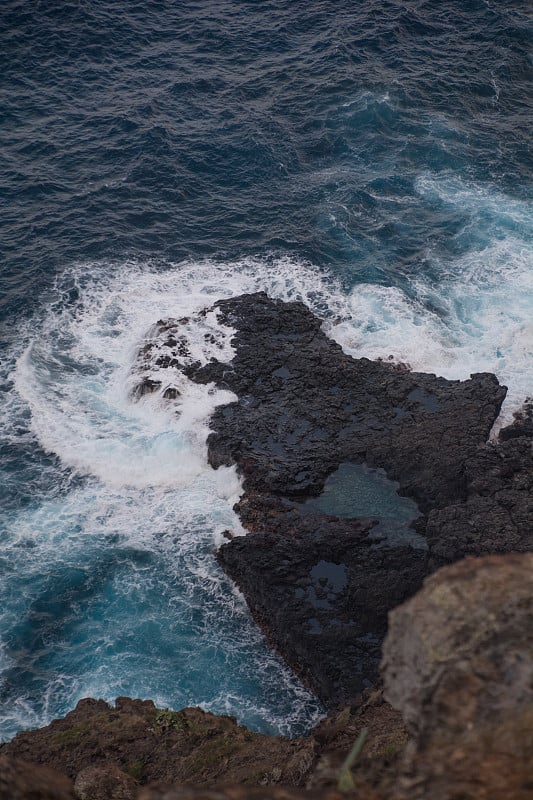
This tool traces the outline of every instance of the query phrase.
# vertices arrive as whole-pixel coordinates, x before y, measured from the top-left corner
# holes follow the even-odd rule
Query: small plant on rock
[[[153,726],[150,731],[159,735],[173,731],[181,732],[187,729],[187,722],[184,716],[181,712],[176,712],[166,708],[158,711],[155,717]]]
[[[351,768],[359,756],[364,745],[368,732],[368,728],[363,728],[341,768],[339,774],[337,788],[339,792],[348,793],[355,790],[355,783],[351,772]]]

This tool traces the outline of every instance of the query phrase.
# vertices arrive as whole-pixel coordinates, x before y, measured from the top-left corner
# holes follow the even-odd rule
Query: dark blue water
[[[176,408],[165,407],[156,396],[134,404],[129,394],[136,351],[157,318],[187,314],[220,297],[263,288],[281,298],[303,298],[324,320],[325,328],[352,354],[395,358],[456,379],[480,370],[493,370],[510,388],[505,417],[531,392],[532,315],[532,16],[529,2],[326,1],[63,3],[3,1],[0,7],[0,184],[2,264],[0,279],[0,472],[0,600],[1,738],[65,712],[82,696],[138,695],[176,708],[190,703],[233,714],[256,729],[298,734],[316,719],[321,707],[269,651],[247,616],[244,604],[214,563],[213,551],[223,528],[239,526],[230,507],[240,488],[233,470],[211,472],[204,459],[210,409],[228,397],[187,385]],[[224,341],[224,357],[231,358],[230,334],[213,319],[187,334],[199,357],[206,358],[205,325]]]

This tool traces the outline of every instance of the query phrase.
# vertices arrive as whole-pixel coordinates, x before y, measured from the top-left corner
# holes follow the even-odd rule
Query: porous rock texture
[[[209,363],[195,362],[178,332],[192,321],[160,321],[139,353],[139,387],[150,380],[146,367],[177,369],[191,380],[233,391],[238,400],[217,408],[212,417],[207,456],[213,467],[236,464],[243,481],[244,495],[236,508],[251,536],[234,538],[219,549],[218,561],[243,592],[252,613],[275,648],[330,709],[347,702],[361,689],[377,683],[381,644],[387,628],[387,612],[420,589],[424,575],[465,555],[533,550],[531,423],[529,411],[502,432],[500,444],[486,443],[507,391],[492,374],[481,373],[461,382],[410,371],[405,365],[351,358],[323,332],[320,320],[301,302],[285,303],[258,293],[221,301],[201,314],[233,330],[233,360],[217,360],[216,337]],[[327,477],[345,461],[382,469],[399,484],[399,492],[415,500],[422,514],[414,526],[426,539],[427,549],[389,540],[375,541],[372,520],[341,520],[318,512],[310,517],[288,501],[319,494]]]
[[[378,682],[382,640],[385,633],[388,610],[410,596],[420,587],[427,570],[427,552],[407,547],[379,545],[368,534],[373,525],[365,521],[338,518],[319,513],[302,515],[298,510],[286,507],[274,496],[268,499],[269,511],[253,534],[236,538],[221,548],[218,558],[227,573],[235,579],[246,598],[251,612],[273,645],[308,685],[312,686],[326,704],[334,707],[342,705],[366,687]],[[257,514],[258,497],[251,501]],[[244,517],[250,512],[243,509]]]
[[[490,553],[531,552],[533,548],[533,464],[532,451],[533,431],[529,428],[522,429],[522,434],[507,438],[508,431],[513,431],[514,424],[502,429],[498,444],[490,443],[479,446],[474,454],[465,461],[466,498],[429,512],[425,533],[430,548],[432,568],[455,561],[467,555],[481,555]]]
[[[222,323],[237,330],[232,342],[236,354],[230,364],[214,362],[198,369],[190,368],[190,376],[197,381],[214,382],[236,393],[239,400],[215,410],[211,423],[213,432],[209,438],[209,458],[213,466],[237,463],[244,478],[244,488],[286,496],[315,495],[322,487],[325,479],[341,462],[352,461],[385,468],[390,478],[399,481],[402,492],[414,498],[423,510],[445,504],[464,494],[463,464],[481,442],[485,442],[506,393],[492,374],[481,373],[464,382],[446,380],[382,362],[351,358],[323,332],[320,320],[302,303],[283,303],[260,293],[218,302],[215,306]]]
[[[401,712],[411,735],[402,771],[403,797],[418,800],[430,797],[434,800],[528,800],[533,797],[533,553],[469,558],[440,570],[428,579],[420,592],[391,613],[388,633],[384,646],[383,672],[386,698]]]

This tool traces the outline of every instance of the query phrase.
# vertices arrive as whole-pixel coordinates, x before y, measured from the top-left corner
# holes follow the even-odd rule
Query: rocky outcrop
[[[211,465],[237,464],[246,491],[236,507],[249,536],[229,538],[217,554],[220,563],[243,591],[252,612],[274,646],[329,707],[337,708],[306,738],[292,741],[250,733],[229,717],[216,717],[199,709],[157,710],[152,702],[119,698],[113,708],[103,701],[83,700],[72,713],[39,731],[22,732],[0,748],[0,800],[245,800],[338,799],[337,782],[344,759],[363,730],[368,732],[367,743],[353,771],[353,795],[362,800],[525,800],[533,796],[533,625],[532,412],[530,403],[500,435],[498,443],[486,443],[506,392],[493,375],[477,374],[462,383],[413,372],[403,365],[350,358],[324,334],[319,321],[300,303],[281,303],[259,293],[221,302],[199,315],[210,355],[198,359],[182,329],[194,324],[190,319],[157,322],[139,356],[139,377],[131,395],[144,402],[153,394],[178,405],[188,379],[231,390],[238,399],[215,410],[207,448]],[[344,462],[382,469],[423,512],[414,524],[423,544],[383,534],[379,519],[341,518],[304,507],[300,502],[320,492],[327,477]],[[389,617],[383,668],[388,704],[372,686],[379,683],[378,666]],[[512,552],[516,554],[470,559],[445,567],[421,584],[429,573],[466,555]]]
[[[376,693],[326,719],[306,738],[292,740],[254,733],[238,725],[233,718],[206,713],[197,707],[176,711],[156,708],[152,702],[120,697],[112,707],[102,700],[81,700],[73,711],[42,729],[20,733],[10,742],[1,746],[0,796],[1,800],[88,800],[135,800],[139,797],[156,798],[181,791],[185,785],[197,787],[190,797],[203,796],[198,787],[214,787],[224,797],[302,797],[288,787],[311,787],[315,792],[310,799],[326,791],[335,792],[342,763],[363,728],[369,730],[364,754],[357,763],[355,776],[363,798],[374,799],[392,781],[398,759],[406,740],[406,733],[400,716]]]
[[[272,498],[269,504],[271,515],[266,517],[261,529],[246,537],[238,537],[220,549],[217,559],[243,592],[254,617],[289,664],[327,705],[341,706],[363,689],[378,682],[382,639],[386,632],[387,612],[418,590],[427,571],[427,552],[407,547],[378,546],[368,535],[372,523],[333,517],[323,514],[304,514],[284,506]]]
[[[257,783],[268,778],[272,765],[280,770],[278,780],[291,770],[291,763],[297,756],[299,743],[254,733],[237,724],[234,718],[209,714],[197,708],[185,709],[179,712],[157,709],[152,702],[119,697],[113,708],[101,700],[84,700],[79,702],[75,710],[41,730],[21,732],[1,749],[3,755],[52,767],[64,773],[80,787],[90,785],[94,787],[107,781],[132,786],[138,782],[192,783],[196,785],[211,785],[217,783]],[[109,776],[110,764],[118,772]]]
[[[107,764],[100,766],[89,766],[79,772],[75,781],[74,790],[78,800],[133,800],[137,797],[139,784],[133,777],[112,764]]]
[[[400,715],[386,703],[379,692],[368,696],[323,720],[308,737],[294,740],[256,734],[238,725],[233,718],[213,715],[194,707],[177,712],[156,708],[152,702],[119,697],[113,707],[101,700],[82,700],[73,711],[42,729],[20,733],[10,742],[0,746],[0,800],[85,800],[154,800],[161,797],[209,797],[209,793],[222,798],[293,798],[337,797],[337,784],[342,764],[361,731],[368,730],[367,743],[354,771],[359,800],[378,800],[389,796],[389,788],[394,782],[399,757],[406,740],[406,732]],[[303,792],[306,786],[313,790],[308,794]]]
[[[450,800],[461,797],[465,800],[524,800],[533,796],[533,573],[533,554],[468,558],[441,570],[427,580],[422,591],[391,613],[389,631],[384,647],[383,671],[386,697],[402,714],[412,738],[406,753],[402,770],[403,796],[415,800],[430,797],[434,800]]]
[[[501,444],[486,444],[506,391],[491,374],[481,373],[461,382],[410,371],[405,365],[351,358],[323,332],[320,321],[302,303],[283,303],[260,293],[221,301],[197,316],[210,352],[197,359],[187,341],[192,319],[159,321],[139,355],[140,393],[152,373],[157,374],[160,387],[180,384],[173,374],[233,392],[238,399],[214,410],[208,442],[208,459],[213,466],[237,464],[246,491],[237,508],[244,525],[254,536],[235,538],[220,548],[218,560],[244,593],[253,615],[273,645],[329,708],[350,701],[354,694],[378,680],[377,669],[389,611],[419,589],[424,575],[465,555],[533,549],[531,427],[528,409],[500,434]],[[318,513],[310,515],[294,502],[320,493],[328,476],[345,462],[379,468],[398,483],[400,493],[414,499],[423,515],[414,523],[427,548],[376,537],[375,520],[344,520]]]
[[[402,492],[414,498],[423,510],[442,506],[465,495],[464,463],[480,444],[486,441],[506,393],[494,376],[483,372],[464,382],[446,380],[387,363],[351,358],[322,331],[321,323],[304,304],[275,301],[260,293],[218,302],[215,306],[221,322],[236,331],[231,343],[236,354],[230,364],[213,361],[201,368],[189,367],[188,373],[195,381],[213,382],[236,393],[239,400],[216,410],[210,423],[213,431],[209,439],[209,458],[213,466],[237,463],[244,478],[245,489],[292,497],[319,493],[327,475],[346,460],[385,468],[390,477],[398,481]]]
[[[367,694],[356,703],[328,716],[303,740],[295,751],[299,754],[291,760],[290,785],[287,784],[287,768],[283,772],[282,778],[280,766],[272,765],[269,780],[260,786],[246,785],[234,785],[226,787],[211,787],[208,792],[192,787],[151,786],[141,790],[137,800],[350,800],[395,800],[398,769],[407,736],[400,714],[384,701],[381,691]],[[353,790],[346,793],[338,790],[339,777],[347,756],[363,730],[367,733],[362,752],[352,769]]]

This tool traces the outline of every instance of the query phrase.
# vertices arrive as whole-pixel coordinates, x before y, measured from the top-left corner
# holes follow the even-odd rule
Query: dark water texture
[[[1,125],[3,265],[0,288],[3,311],[20,310],[69,262],[79,260],[133,256],[177,260],[204,255],[229,258],[274,251],[295,253],[319,265],[328,264],[351,285],[364,273],[366,280],[391,283],[416,269],[427,238],[428,212],[413,195],[413,177],[422,170],[459,172],[464,178],[491,182],[513,195],[524,198],[532,168],[528,145],[531,121],[531,7],[529,2],[444,2],[256,2],[24,2],[4,1],[0,6]],[[443,210],[440,228],[448,234],[462,221]],[[439,226],[431,216],[432,236],[439,238]]]

